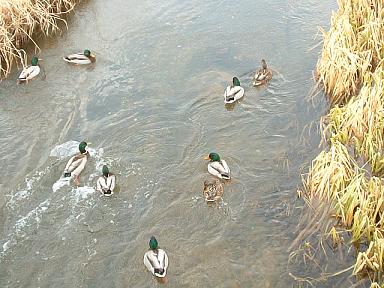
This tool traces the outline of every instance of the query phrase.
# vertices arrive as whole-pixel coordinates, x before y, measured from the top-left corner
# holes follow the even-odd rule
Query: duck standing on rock
[[[253,84],[254,86],[258,86],[263,85],[270,81],[272,78],[272,71],[268,68],[265,60],[263,58],[261,61],[262,66],[255,74]]]
[[[31,60],[31,65],[28,66],[24,68],[18,78],[18,83],[25,82],[27,82],[38,75],[40,72],[40,68],[38,65],[38,61],[39,59],[37,57],[33,56]]]
[[[224,102],[225,104],[229,104],[233,103],[238,100],[244,96],[244,88],[241,87],[239,79],[237,77],[233,77],[232,85],[228,86],[227,87],[224,93]]]
[[[63,57],[63,60],[69,63],[79,65],[83,65],[93,63],[96,61],[96,56],[92,54],[90,50],[86,49],[83,53],[78,53],[69,55],[65,57]]]
[[[217,179],[213,179],[215,180],[205,180],[204,183],[204,187],[203,192],[206,202],[214,202],[220,200],[223,194],[224,190],[222,183]]]
[[[165,251],[159,248],[157,239],[153,236],[150,239],[149,244],[150,250],[149,250],[145,253],[143,261],[148,270],[155,276],[160,278],[164,278],[166,275],[167,270],[168,266],[168,257]]]
[[[228,181],[231,177],[230,176],[230,170],[225,160],[222,160],[218,154],[216,153],[211,153],[203,159],[211,161],[208,164],[208,172],[213,175],[222,179],[227,179]]]
[[[105,164],[102,168],[102,176],[99,177],[97,181],[97,190],[105,195],[112,195],[115,187],[116,179],[115,175],[109,172],[109,170],[107,166]]]
[[[80,177],[79,176],[85,167],[86,164],[89,156],[89,152],[86,150],[87,144],[86,142],[82,142],[79,144],[79,148],[80,154],[78,154],[69,159],[66,166],[64,170],[64,177],[69,177],[73,176],[76,185],[79,185],[80,181]]]

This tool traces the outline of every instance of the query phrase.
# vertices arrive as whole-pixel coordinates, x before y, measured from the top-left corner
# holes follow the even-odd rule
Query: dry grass
[[[328,32],[322,30],[324,42],[322,53],[317,66],[317,72],[318,80],[323,86],[330,99],[332,104],[345,103],[351,95],[356,95],[361,87],[363,80],[363,76],[372,72],[379,66],[383,66],[384,52],[383,44],[384,42],[384,2],[380,0],[338,0],[339,10],[332,15],[331,26]]]
[[[51,35],[58,30],[57,24],[59,20],[66,22],[62,18],[63,14],[70,12],[74,7],[76,0],[0,0],[0,78],[7,77],[11,70],[13,64],[16,59],[24,60],[24,55],[19,51],[28,41],[32,41],[37,49],[39,49],[38,45],[34,42],[33,37],[34,33],[42,33],[47,36]]]
[[[351,242],[358,247],[369,247],[358,253],[353,274],[360,276],[367,276],[374,281],[382,282],[384,267],[384,122],[384,0],[339,0],[339,10],[332,15],[332,22],[329,32],[323,32],[324,42],[322,53],[317,66],[318,81],[323,85],[333,107],[327,116],[322,118],[323,139],[329,148],[319,154],[313,162],[308,173],[303,179],[306,202],[311,203],[320,201],[333,203],[332,213],[339,225],[351,233]],[[333,227],[331,230],[325,231],[333,241],[335,247],[341,243],[336,231]],[[371,287],[380,287],[377,283],[373,282]]]
[[[323,118],[324,138],[334,142],[338,141],[346,145],[353,146],[356,156],[362,156],[369,166],[370,171],[376,175],[382,175],[384,171],[384,157],[383,153],[384,145],[384,138],[383,134],[384,130],[384,72],[382,68],[377,68],[374,73],[369,73],[369,78],[365,77],[364,84],[361,89],[359,95],[353,97],[342,107],[336,106],[332,108],[327,116]]]

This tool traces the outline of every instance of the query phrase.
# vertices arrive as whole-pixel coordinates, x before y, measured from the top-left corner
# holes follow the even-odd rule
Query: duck
[[[231,179],[230,173],[230,169],[225,160],[221,159],[219,155],[217,153],[211,152],[211,153],[203,159],[211,161],[208,164],[208,172],[213,175],[221,179],[225,179],[227,180]]]
[[[100,192],[105,196],[109,196],[113,195],[115,187],[116,180],[116,176],[112,173],[109,170],[108,166],[104,165],[103,164],[102,171],[102,175],[98,178],[97,182],[97,186],[96,190]]]
[[[261,68],[255,73],[254,78],[253,85],[256,86],[264,85],[272,79],[272,71],[268,68],[265,60],[263,58],[261,61],[262,68]]]
[[[31,60],[31,65],[28,66],[23,69],[18,78],[18,83],[25,82],[27,82],[38,75],[39,75],[40,71],[40,67],[38,65],[38,61],[39,59],[37,57],[33,56]]]
[[[86,49],[85,49],[83,53],[70,54],[70,55],[63,57],[63,60],[69,63],[79,65],[83,65],[93,63],[96,61],[96,56],[92,54],[90,50]]]
[[[150,248],[144,255],[143,261],[148,270],[156,277],[163,278],[166,276],[168,265],[168,257],[165,251],[164,250],[159,248],[157,239],[153,236],[151,236],[149,243]]]
[[[70,158],[67,163],[63,174],[64,178],[66,178],[73,177],[76,185],[79,185],[80,181],[80,175],[81,173],[84,169],[90,154],[89,153],[86,149],[86,148],[88,144],[84,141],[79,144],[79,151],[80,153]]]
[[[233,77],[232,85],[227,86],[227,87],[224,93],[224,102],[225,104],[229,104],[233,103],[238,100],[244,96],[244,88],[241,87],[239,79],[237,77]]]
[[[213,179],[215,180],[205,180],[204,183],[204,187],[203,192],[205,199],[206,202],[212,202],[220,200],[223,194],[224,190],[222,183],[217,179]]]

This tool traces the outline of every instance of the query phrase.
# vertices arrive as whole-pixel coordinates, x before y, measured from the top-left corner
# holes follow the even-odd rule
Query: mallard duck
[[[150,250],[148,250],[145,254],[143,259],[144,263],[147,268],[154,276],[162,278],[166,276],[166,274],[168,266],[168,257],[165,251],[159,248],[157,240],[153,235],[150,239],[149,244]]]
[[[25,82],[27,82],[36,76],[40,73],[40,68],[38,65],[38,58],[34,56],[31,60],[31,65],[28,66],[24,68],[18,78],[18,83]]]
[[[244,96],[244,88],[241,87],[239,79],[237,77],[233,77],[233,80],[232,85],[228,86],[227,87],[224,93],[224,103],[227,104],[233,103]]]
[[[218,200],[222,197],[224,190],[222,183],[217,179],[213,179],[215,180],[205,180],[204,183],[204,187],[203,192],[206,202],[213,202]]]
[[[79,149],[80,153],[70,158],[66,165],[65,169],[64,170],[64,177],[69,177],[73,176],[75,182],[78,186],[80,180],[79,176],[85,167],[86,164],[89,156],[89,152],[86,149],[87,143],[82,141],[79,145]]]
[[[265,60],[263,58],[261,61],[262,66],[255,74],[253,84],[255,86],[263,85],[265,84],[272,79],[272,71],[268,68]]]
[[[115,187],[116,178],[114,174],[110,173],[108,168],[105,164],[102,168],[102,176],[99,177],[97,181],[97,190],[107,196],[108,196],[112,195]]]
[[[96,61],[96,57],[90,52],[91,51],[87,49],[82,53],[72,54],[65,57],[63,57],[63,60],[69,63],[75,64],[77,65],[81,65],[93,63]]]
[[[220,159],[220,156],[216,153],[211,153],[203,159],[211,161],[208,164],[208,172],[213,175],[222,179],[230,179],[230,170],[225,160]]]

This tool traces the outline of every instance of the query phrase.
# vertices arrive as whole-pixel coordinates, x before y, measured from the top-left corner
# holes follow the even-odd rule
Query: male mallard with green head
[[[78,53],[69,55],[65,57],[63,57],[63,60],[69,63],[75,64],[77,65],[81,65],[93,63],[96,61],[96,56],[92,54],[90,50],[86,49],[83,53]]]
[[[227,87],[224,93],[224,103],[227,104],[233,103],[244,96],[244,88],[241,87],[239,79],[237,77],[233,77],[232,85],[227,86]]]
[[[208,172],[213,175],[222,179],[230,179],[230,170],[225,160],[221,159],[219,155],[216,153],[211,153],[203,159],[211,161],[208,164]]]
[[[25,82],[27,82],[38,75],[40,72],[40,68],[38,65],[38,61],[39,59],[37,57],[33,56],[31,60],[31,65],[28,66],[24,68],[18,78],[18,83]]]
[[[64,177],[69,177],[73,176],[76,185],[79,185],[80,181],[80,177],[79,176],[85,167],[86,164],[89,156],[89,152],[86,150],[87,144],[86,142],[81,142],[79,145],[79,149],[80,153],[70,158],[64,170]]]
[[[213,179],[215,180],[205,180],[204,183],[204,187],[203,192],[206,202],[212,202],[220,200],[223,194],[224,190],[222,183],[217,179]]]
[[[116,179],[115,175],[109,172],[109,170],[107,166],[105,164],[102,168],[102,176],[99,177],[97,181],[97,190],[107,196],[112,195],[115,187]]]
[[[149,244],[150,250],[148,250],[145,254],[143,259],[144,263],[147,268],[154,276],[162,278],[166,276],[166,274],[168,266],[168,257],[165,251],[159,248],[157,239],[153,236],[150,239]]]
[[[272,71],[268,68],[265,60],[263,58],[261,61],[262,66],[255,74],[253,84],[255,86],[263,85],[270,81],[272,78]]]

